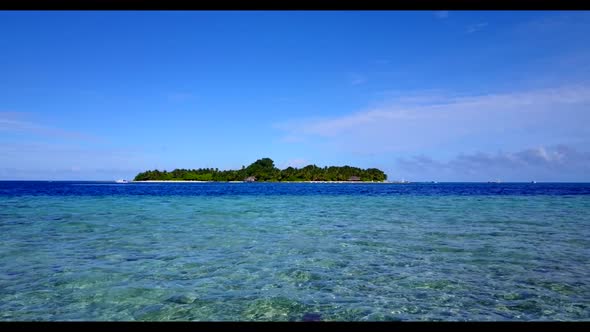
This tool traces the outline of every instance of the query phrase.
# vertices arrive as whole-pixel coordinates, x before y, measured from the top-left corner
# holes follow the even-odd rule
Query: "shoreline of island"
[[[410,183],[408,182],[391,182],[381,181],[383,182],[375,181],[257,181],[253,182],[245,181],[216,181],[178,180],[146,180],[142,181],[130,181],[127,183],[345,183],[365,183],[363,184],[372,183],[377,183],[386,184],[390,183],[393,184]]]
[[[347,165],[341,166],[328,166],[320,167],[312,163],[302,168],[288,167],[282,170],[276,167],[273,160],[269,158],[260,158],[248,166],[244,166],[240,169],[228,170],[220,170],[216,168],[182,169],[177,168],[171,171],[149,170],[138,173],[132,182],[150,182],[154,183],[161,182],[195,183],[216,182],[236,183],[241,182],[270,182],[309,183],[382,183],[387,181],[387,176],[382,170],[375,168],[364,169]],[[128,180],[117,180],[122,183]]]
[[[251,181],[210,181],[188,180],[146,180],[136,181],[134,180],[127,183],[348,183],[365,184],[370,183],[389,184],[387,183],[396,184],[403,183],[401,182],[388,182],[384,181],[380,182],[376,181]]]

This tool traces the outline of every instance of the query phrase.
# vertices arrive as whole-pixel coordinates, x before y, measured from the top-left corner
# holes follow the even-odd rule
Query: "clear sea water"
[[[5,182],[0,182],[0,321],[129,321],[133,320],[230,321],[423,321],[577,321],[590,319],[590,184],[445,183],[429,184],[186,183],[30,182]]]

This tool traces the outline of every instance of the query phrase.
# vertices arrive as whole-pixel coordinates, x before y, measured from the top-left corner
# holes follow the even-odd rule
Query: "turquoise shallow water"
[[[502,320],[589,320],[590,312],[590,195],[352,195],[348,194],[294,195],[166,195],[166,189],[159,195],[0,195],[0,320],[132,320],[271,321],[314,320],[343,321],[426,320],[475,321]]]

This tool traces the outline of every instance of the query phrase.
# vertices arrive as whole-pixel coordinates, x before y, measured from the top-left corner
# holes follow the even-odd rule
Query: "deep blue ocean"
[[[224,183],[149,183],[0,181],[0,321],[172,321],[297,321],[308,320],[335,321],[577,321],[590,320],[590,184],[560,183],[412,183],[408,184]]]

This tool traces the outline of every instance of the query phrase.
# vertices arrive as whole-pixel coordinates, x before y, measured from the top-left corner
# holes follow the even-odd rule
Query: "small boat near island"
[[[114,182],[118,183],[129,183],[129,181],[124,179],[119,179]]]
[[[396,181],[392,181],[389,183],[404,184],[408,184],[412,182],[408,181],[407,181],[404,179]]]

